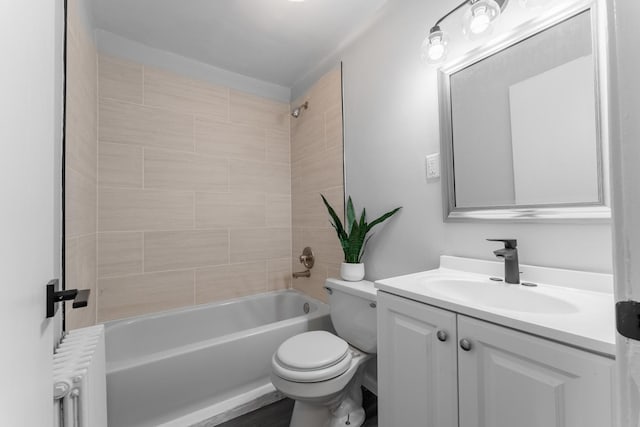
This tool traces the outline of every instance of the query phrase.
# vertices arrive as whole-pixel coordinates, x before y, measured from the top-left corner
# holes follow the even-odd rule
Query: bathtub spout
[[[311,275],[311,273],[309,269],[306,270],[301,272],[293,272],[292,275],[294,279],[298,278],[303,277],[309,278]]]

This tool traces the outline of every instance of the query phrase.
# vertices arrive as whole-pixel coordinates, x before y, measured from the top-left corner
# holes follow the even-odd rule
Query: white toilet
[[[294,336],[282,343],[272,358],[272,369],[271,380],[274,386],[285,395],[295,400],[295,404],[290,427],[335,427],[339,426],[360,427],[364,421],[365,415],[362,406],[362,396],[361,387],[365,363],[375,355],[377,347],[376,289],[371,281],[349,282],[336,279],[327,279],[325,287],[329,295],[331,319],[338,336],[325,331],[311,331]]]

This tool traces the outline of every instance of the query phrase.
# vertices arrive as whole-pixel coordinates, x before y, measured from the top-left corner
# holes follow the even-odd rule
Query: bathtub
[[[271,356],[287,337],[309,330],[332,330],[328,305],[293,290],[287,290],[255,295],[221,302],[110,322],[106,324],[107,391],[109,427],[124,427],[214,425],[280,398],[269,380]]]

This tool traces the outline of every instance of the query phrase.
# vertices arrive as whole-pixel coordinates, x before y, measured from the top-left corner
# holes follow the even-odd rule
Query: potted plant
[[[402,208],[400,207],[386,213],[370,223],[366,222],[366,209],[363,209],[359,219],[357,219],[351,197],[348,198],[346,209],[346,223],[347,227],[345,228],[335,211],[327,201],[325,197],[321,194],[322,199],[332,219],[331,224],[336,231],[342,248],[344,253],[344,261],[341,266],[341,276],[343,280],[352,281],[359,281],[363,279],[365,274],[364,265],[361,261],[367,243],[371,236],[371,234],[367,239],[367,235],[374,226],[383,222],[392,216]]]

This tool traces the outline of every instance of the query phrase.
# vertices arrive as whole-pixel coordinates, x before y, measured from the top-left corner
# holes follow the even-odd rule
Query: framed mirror
[[[588,2],[579,7],[518,27],[488,48],[474,51],[455,63],[446,65],[439,70],[440,123],[443,166],[443,192],[445,220],[502,220],[525,221],[554,220],[607,220],[610,216],[606,191],[604,110],[601,104],[602,87],[600,55],[595,4]]]

